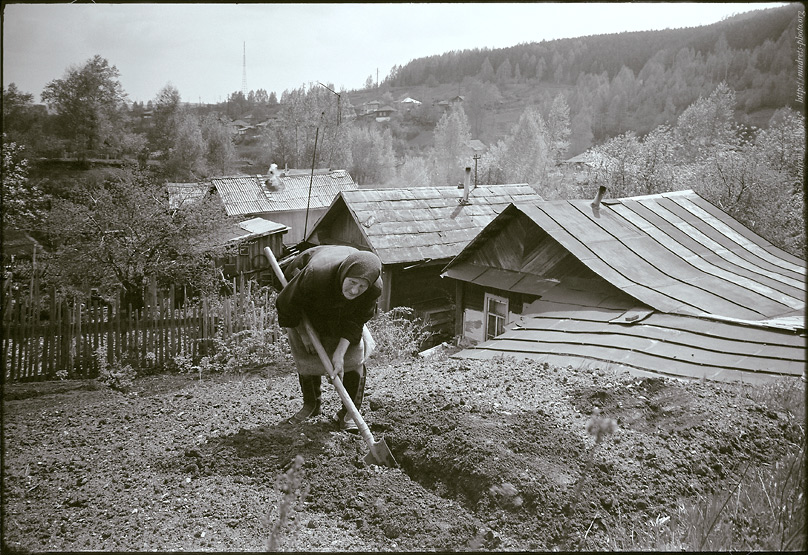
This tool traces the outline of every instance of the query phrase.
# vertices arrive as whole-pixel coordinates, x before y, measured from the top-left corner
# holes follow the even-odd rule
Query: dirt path
[[[139,379],[129,394],[79,382],[7,387],[4,393],[4,536],[7,547],[39,551],[134,550],[261,551],[270,535],[262,516],[275,517],[280,496],[274,484],[297,454],[305,458],[303,482],[309,493],[283,531],[280,549],[327,551],[421,550],[608,550],[628,547],[614,544],[619,532],[647,529],[649,521],[675,513],[681,500],[710,492],[749,461],[757,465],[775,460],[802,437],[802,417],[755,402],[756,392],[748,388],[631,377],[627,374],[580,371],[512,361],[480,362],[436,359],[371,368],[363,412],[375,435],[384,437],[402,468],[396,470],[363,463],[366,447],[359,437],[337,432],[327,419],[339,408],[336,393],[324,383],[325,414],[298,427],[282,423],[300,404],[295,374],[270,370],[265,376],[195,380],[186,376]],[[597,446],[585,428],[594,407],[618,423],[618,430]]]

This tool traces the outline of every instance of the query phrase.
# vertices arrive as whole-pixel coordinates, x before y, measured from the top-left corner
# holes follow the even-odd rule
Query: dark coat
[[[292,328],[300,325],[302,312],[307,315],[312,325],[319,335],[346,338],[353,346],[360,341],[364,324],[373,317],[376,311],[377,301],[381,294],[381,280],[377,279],[362,295],[352,300],[346,299],[342,293],[342,281],[340,277],[340,266],[348,256],[357,251],[353,247],[332,245],[324,245],[311,248],[298,255],[286,268],[284,272],[289,282],[277,297],[278,324],[282,327]]]

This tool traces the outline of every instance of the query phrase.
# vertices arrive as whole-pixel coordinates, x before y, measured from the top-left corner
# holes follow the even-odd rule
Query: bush
[[[105,348],[101,347],[94,352],[96,358],[98,363],[99,373],[97,380],[114,389],[120,391],[124,391],[131,386],[137,374],[131,365],[127,364],[122,366],[114,359],[110,363],[107,359]]]
[[[293,363],[287,337],[277,330],[271,330],[247,329],[230,335],[225,338],[220,336],[214,339],[215,354],[210,360],[211,368],[226,372],[242,372],[246,370],[264,368],[269,366],[282,367]]]
[[[430,337],[430,333],[419,319],[414,318],[414,309],[407,307],[396,307],[387,312],[379,312],[367,325],[376,343],[376,348],[370,360],[386,363],[413,356],[419,351],[424,341]]]

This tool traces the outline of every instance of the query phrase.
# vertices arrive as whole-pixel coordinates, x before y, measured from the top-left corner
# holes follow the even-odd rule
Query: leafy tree
[[[563,95],[559,94],[554,99],[549,112],[547,123],[548,140],[550,151],[550,157],[554,162],[558,162],[568,150],[571,131],[570,126],[570,111],[566,100]]]
[[[474,136],[479,137],[483,128],[483,124],[486,114],[490,113],[491,109],[502,99],[499,89],[494,83],[485,83],[474,79],[466,83],[467,94],[465,95],[464,108],[470,120],[472,127]]]
[[[24,155],[24,147],[8,140],[7,135],[3,132],[2,149],[2,219],[5,224],[10,224],[20,229],[31,229],[37,221],[41,218],[47,199],[39,187],[28,179],[28,161]]]
[[[235,91],[229,95],[226,104],[226,112],[228,116],[236,120],[246,113],[249,108],[248,100],[242,91]]]
[[[389,130],[381,131],[376,127],[350,126],[346,137],[350,145],[350,164],[346,165],[350,174],[356,183],[360,185],[371,183],[381,185],[391,180],[395,174],[395,159],[392,144],[392,136]]]
[[[181,110],[181,96],[177,88],[168,82],[158,93],[152,103],[153,108],[152,127],[148,135],[152,150],[162,151],[166,156],[175,139],[176,118]]]
[[[596,161],[597,183],[608,187],[610,196],[617,197],[631,196],[636,189],[636,175],[641,154],[641,144],[635,133],[629,132],[618,136],[601,145],[592,149],[593,156]]]
[[[436,126],[434,134],[434,148],[431,163],[434,170],[432,183],[436,186],[441,185],[453,185],[463,178],[463,169],[468,165],[470,156],[467,145],[471,139],[470,125],[462,106],[457,105],[443,115]]]
[[[519,121],[506,142],[507,146],[506,166],[509,182],[525,182],[531,184],[539,184],[546,176],[551,154],[550,137],[546,126],[537,108],[529,106],[520,117]]]
[[[41,97],[55,112],[59,131],[73,142],[76,149],[92,151],[108,142],[121,131],[126,96],[118,79],[119,73],[115,66],[110,66],[108,61],[97,54],[82,66],[69,68],[63,78],[51,81],[45,87]]]
[[[573,118],[571,124],[571,142],[569,148],[573,153],[583,152],[592,146],[594,138],[592,130],[592,114],[590,106],[587,106],[580,109]]]
[[[507,159],[507,146],[506,141],[501,139],[491,146],[482,156],[478,166],[478,183],[492,185],[499,184],[503,184],[507,182],[507,173],[506,169]]]
[[[494,80],[495,75],[493,67],[488,57],[486,57],[481,66],[478,75],[479,80],[483,82],[490,82]]]
[[[3,88],[2,104],[3,126],[3,131],[12,140],[25,135],[31,128],[34,123],[34,118],[32,112],[33,95],[29,93],[24,93],[18,89],[15,83],[11,83],[8,88]]]
[[[15,142],[19,145],[24,144],[29,152],[34,152],[42,151],[54,146],[54,140],[44,133],[47,116],[44,106],[34,106],[33,101],[33,94],[21,92],[12,82],[7,89],[3,88],[2,97],[2,123],[3,133],[7,136],[7,140]]]
[[[186,285],[196,291],[210,291],[217,280],[211,257],[223,254],[224,233],[229,223],[218,199],[211,197],[174,211],[169,210],[165,188],[141,171],[130,168],[108,170],[100,183],[85,182],[83,189],[72,200],[56,199],[43,227],[54,249],[50,266],[54,270],[50,279],[64,291],[83,291],[89,286],[99,287],[103,294],[113,296],[121,289],[125,292],[125,303],[137,308],[143,305],[142,291],[150,276],[156,276],[160,285]]]
[[[206,147],[205,157],[208,167],[216,171],[221,175],[226,174],[231,166],[235,158],[235,148],[229,128],[214,114],[209,114],[203,118],[201,125],[201,135]]]
[[[769,129],[758,132],[753,142],[744,144],[732,150],[718,150],[700,165],[696,179],[697,189],[703,196],[776,245],[797,256],[805,257],[804,170],[802,163],[805,156],[805,125],[803,116],[789,109],[773,116]]]
[[[734,148],[737,144],[737,136],[735,130],[735,93],[724,83],[720,83],[708,97],[701,97],[684,111],[677,120],[675,130],[681,153],[682,160],[687,162],[696,161],[703,158],[717,148]]]
[[[336,129],[342,124],[338,116],[338,108],[336,96],[327,89],[313,83],[307,90],[303,87],[292,91],[286,90],[282,96],[276,125],[268,131],[263,140],[265,147],[271,151],[271,159],[280,167],[287,165],[291,168],[310,168],[313,160],[316,165],[339,159],[339,141],[345,136]],[[333,91],[334,85],[328,85]],[[315,154],[315,139],[317,146]]]
[[[403,162],[397,171],[397,175],[392,184],[398,187],[424,187],[430,185],[430,173],[427,160],[421,157],[417,157],[405,156]]]
[[[174,127],[172,134],[172,143],[165,157],[164,169],[168,176],[177,180],[195,180],[208,174],[205,157],[208,152],[208,146],[204,138],[199,120],[195,115],[184,110],[177,113],[173,119]]]
[[[495,76],[496,82],[502,84],[506,84],[510,82],[512,78],[512,67],[510,62],[507,58],[498,66]]]

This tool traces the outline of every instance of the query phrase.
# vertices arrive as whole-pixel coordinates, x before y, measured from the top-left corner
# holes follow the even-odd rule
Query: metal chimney
[[[471,182],[471,167],[466,167],[463,185],[463,195],[460,201],[460,204],[469,204],[469,198]]]
[[[591,203],[592,209],[599,209],[600,204],[607,189],[607,186],[600,186],[597,194],[595,198]]]

